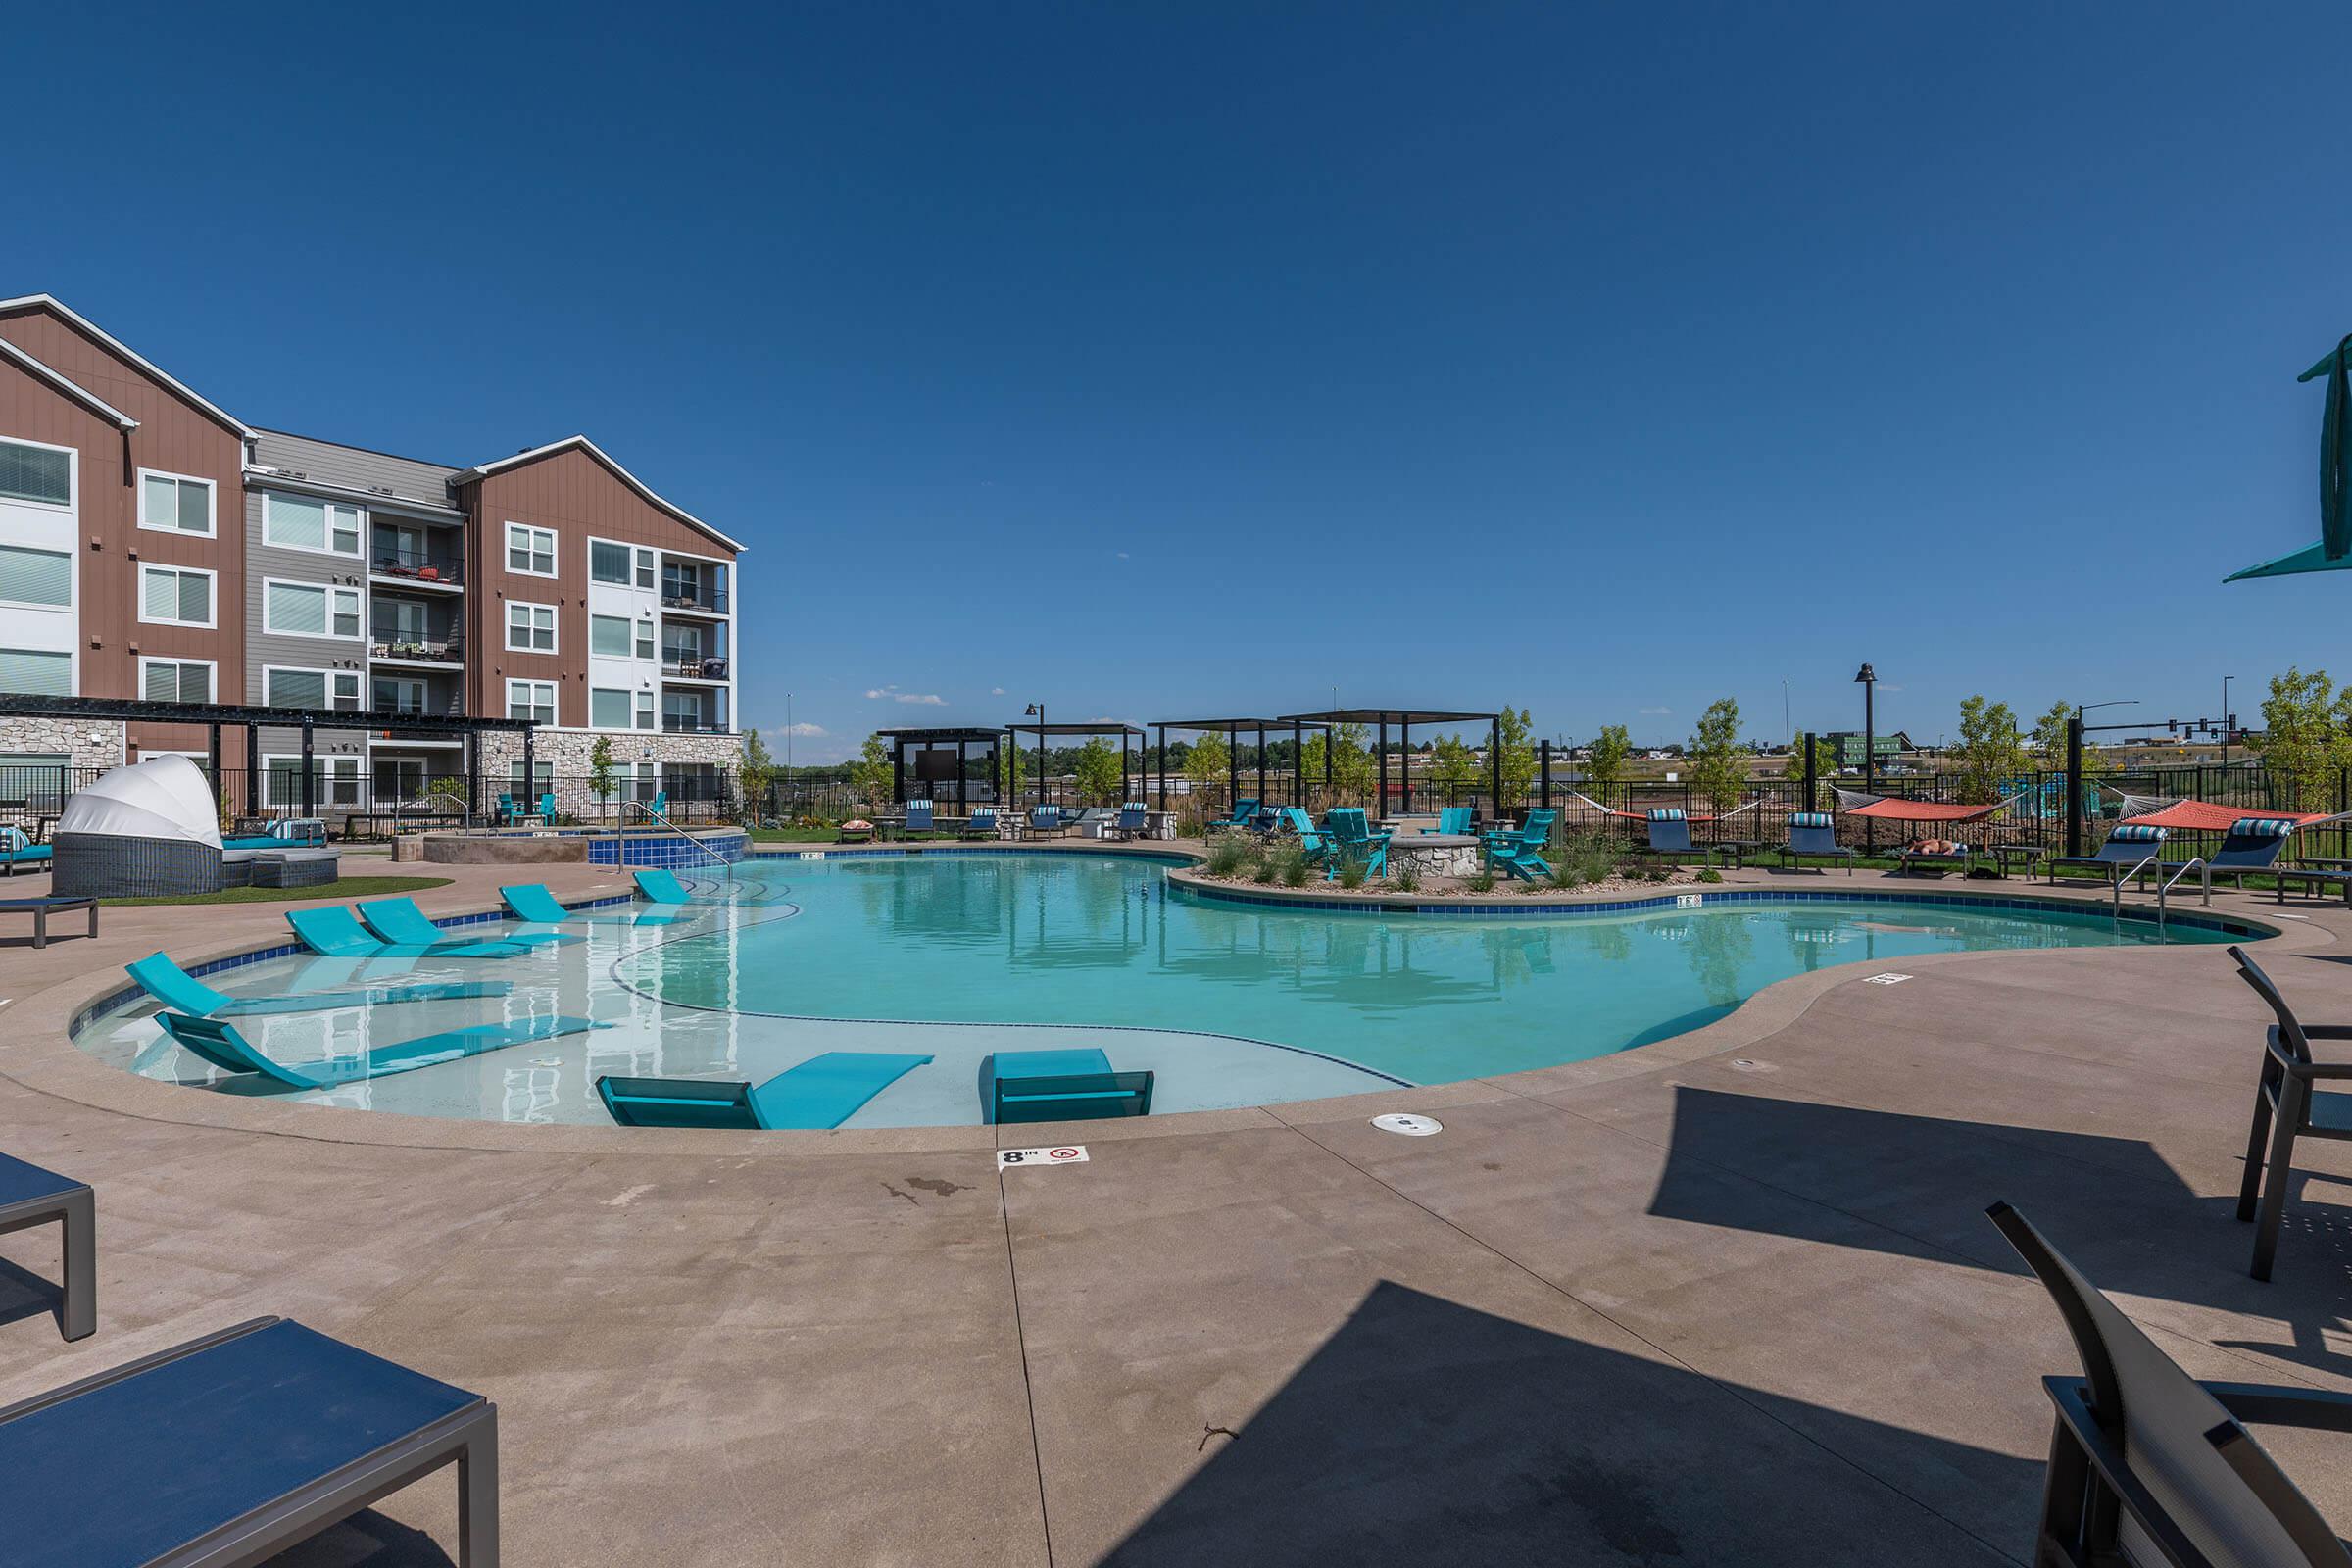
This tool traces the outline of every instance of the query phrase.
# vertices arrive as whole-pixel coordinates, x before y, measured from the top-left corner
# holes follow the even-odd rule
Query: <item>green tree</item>
[[[600,814],[609,815],[611,798],[617,788],[617,773],[610,736],[599,735],[592,744],[589,756],[589,782],[600,803]]]
[[[1816,735],[1812,741],[1814,771],[1816,782],[1816,799],[1803,803],[1799,809],[1819,809],[1819,791],[1828,787],[1826,781],[1836,778],[1838,768],[1838,757],[1836,745]],[[1783,778],[1801,783],[1805,775],[1804,740],[1800,737],[1798,743],[1789,753],[1783,769]]]
[[[1723,698],[1709,704],[1689,743],[1690,785],[1695,794],[1703,797],[1718,815],[1738,806],[1747,781],[1738,738],[1740,718],[1739,707],[1735,699]]]
[[[2352,764],[2352,686],[2338,692],[2324,669],[2306,674],[2292,666],[2285,674],[2274,677],[2263,707],[2264,730],[2259,746],[2278,808],[2293,810],[2331,810],[2341,771]]]
[[[1073,776],[1082,804],[1092,806],[1117,803],[1123,783],[1122,756],[1102,737],[1091,737],[1076,752],[1072,761]]]
[[[1628,728],[1622,725],[1603,726],[1589,748],[1585,770],[1587,778],[1597,797],[1606,803],[1608,793],[1621,783],[1625,765],[1632,750]]]
[[[1377,764],[1370,748],[1368,727],[1361,723],[1344,723],[1331,733],[1333,786],[1342,799],[1368,803],[1377,781]]]
[[[1989,804],[2000,800],[2003,785],[2026,771],[2030,760],[2015,715],[2006,703],[1990,702],[1979,693],[1963,700],[1960,710],[1959,741],[1948,754],[1957,763],[1959,800],[1967,804]]]
[[[854,798],[869,808],[878,808],[892,784],[892,766],[883,738],[877,733],[866,738],[858,757],[848,764],[847,779]]]
[[[757,728],[746,731],[744,746],[735,767],[746,822],[756,826],[766,808],[770,790],[776,778],[777,768],[772,756]]]
[[[1442,793],[1449,804],[1462,792],[1474,786],[1477,778],[1476,757],[1472,749],[1457,737],[1449,735],[1438,740],[1431,749],[1429,768],[1426,777],[1431,788]]]
[[[2062,771],[2066,768],[2068,722],[2074,715],[2073,705],[2060,700],[2034,722],[2027,741],[2032,760],[2037,766],[2050,771]],[[2110,765],[2103,752],[2086,743],[2082,753],[2082,768],[2086,777],[2106,770]]]

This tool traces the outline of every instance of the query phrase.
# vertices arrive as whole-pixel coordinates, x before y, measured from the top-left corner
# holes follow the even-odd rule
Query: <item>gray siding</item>
[[[270,634],[265,631],[264,580],[270,578],[343,586],[359,586],[363,591],[363,633],[367,627],[365,561],[269,546],[263,540],[263,491],[253,488],[246,496],[247,583],[246,588],[246,701],[264,702],[263,670],[266,665],[362,670],[365,698],[365,665],[368,645],[364,635],[360,641]]]
[[[258,432],[254,458],[258,466],[296,470],[318,482],[367,490],[388,490],[392,495],[442,507],[454,506],[448,481],[458,470],[447,466],[343,446],[307,437],[268,431]]]

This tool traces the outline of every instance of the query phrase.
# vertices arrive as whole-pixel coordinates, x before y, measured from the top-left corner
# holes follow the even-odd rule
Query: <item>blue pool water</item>
[[[1100,1045],[1117,1067],[1155,1070],[1159,1110],[1247,1104],[1496,1074],[1589,1058],[1700,1027],[1774,981],[1839,963],[1885,964],[1946,952],[2232,941],[2232,932],[2175,920],[2168,931],[2089,910],[1999,908],[1863,896],[1700,904],[1604,914],[1449,915],[1306,911],[1215,900],[1168,884],[1163,862],[1114,856],[988,854],[753,861],[730,892],[746,902],[708,908],[680,926],[582,925],[590,940],[510,960],[435,959],[398,965],[403,977],[508,979],[506,999],[420,1003],[238,1021],[255,1045],[286,1061],[346,1054],[461,1024],[560,1012],[588,1015],[612,1027],[297,1097],[397,1111],[514,1120],[604,1121],[592,1085],[600,1072],[761,1079],[827,1049],[919,1052],[935,1056],[869,1103],[849,1125],[965,1125],[979,1120],[977,1081],[991,1051]],[[142,1004],[105,1015],[80,1034],[84,1048],[150,1075],[254,1093],[170,1047]],[[284,958],[210,977],[232,994],[279,994],[386,978],[376,967]]]

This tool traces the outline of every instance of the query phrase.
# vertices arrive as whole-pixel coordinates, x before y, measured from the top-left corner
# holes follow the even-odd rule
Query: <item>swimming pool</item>
[[[588,940],[509,959],[269,959],[206,977],[231,996],[270,996],[398,980],[505,979],[504,998],[419,1001],[235,1020],[263,1053],[288,1063],[335,1059],[460,1025],[573,1013],[609,1027],[287,1097],[397,1112],[515,1121],[605,1123],[593,1084],[599,1074],[764,1079],[825,1050],[922,1053],[934,1057],[869,1102],[845,1126],[973,1125],[984,1059],[996,1051],[1099,1045],[1116,1067],[1156,1073],[1155,1112],[1245,1105],[1504,1073],[1602,1055],[1700,1027],[1775,981],[1836,964],[1892,962],[1934,953],[2236,941],[2246,929],[2176,916],[2167,930],[2093,908],[1809,892],[1665,894],[1656,906],[1595,913],[1476,915],[1305,910],[1208,897],[1167,881],[1162,859],[1078,853],[936,853],[747,861],[732,896],[665,928],[632,925],[621,910],[576,927]],[[163,1039],[145,999],[108,1007],[76,1033],[83,1050],[141,1074],[225,1093],[287,1093],[215,1071]]]

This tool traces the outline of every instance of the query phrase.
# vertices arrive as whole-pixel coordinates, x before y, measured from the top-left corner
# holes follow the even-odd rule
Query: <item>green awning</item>
[[[2347,336],[2328,355],[2297,378],[2299,382],[2326,376],[2328,383],[2321,437],[2320,477],[2322,537],[2318,544],[2232,574],[2224,581],[2352,568],[2352,336]]]

